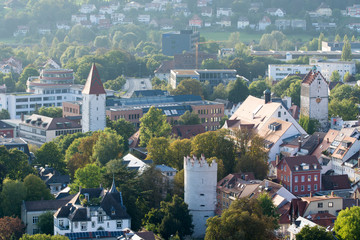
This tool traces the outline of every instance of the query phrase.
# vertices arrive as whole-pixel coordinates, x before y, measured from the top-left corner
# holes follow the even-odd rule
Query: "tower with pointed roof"
[[[106,93],[102,83],[98,72],[94,63],[92,66],[82,93],[83,98],[82,109],[82,131],[84,132],[102,130],[106,127],[106,115],[105,111],[106,101]]]
[[[313,68],[304,78],[301,85],[301,93],[300,112],[303,116],[307,116],[311,119],[317,119],[321,125],[321,128],[325,130],[328,128],[328,98],[329,100],[328,91],[328,83],[322,74],[317,70],[315,66]]]

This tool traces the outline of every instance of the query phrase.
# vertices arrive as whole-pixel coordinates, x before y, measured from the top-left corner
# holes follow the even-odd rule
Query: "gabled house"
[[[265,12],[270,15],[272,16],[283,17],[287,14],[286,13],[283,9],[279,8],[267,8]]]
[[[317,8],[316,12],[318,15],[319,16],[326,16],[328,17],[332,15],[332,10],[328,5],[323,2],[322,2],[318,8]]]
[[[138,16],[137,20],[141,23],[148,24],[150,23],[150,15],[138,15]]]
[[[230,8],[218,8],[216,13],[216,17],[218,18],[222,16],[225,16],[230,17],[232,14],[232,9]]]
[[[231,27],[231,21],[230,17],[222,17],[220,21],[216,23],[222,27]]]
[[[271,26],[271,21],[269,17],[265,16],[259,21],[258,25],[258,29],[261,31],[265,30],[267,26],[268,27],[270,24]]]
[[[87,16],[85,15],[79,14],[75,14],[77,15],[72,15],[71,18],[71,22],[76,23],[74,24],[78,24],[84,21],[87,21]]]
[[[237,24],[237,28],[240,29],[245,29],[250,24],[248,18],[244,17],[239,17]]]
[[[189,21],[189,27],[196,27],[201,28],[203,24],[203,22],[201,18],[197,15],[194,15]]]
[[[78,193],[64,206],[58,209],[54,216],[54,235],[63,235],[67,236],[73,233],[103,231],[122,231],[126,228],[131,228],[131,220],[123,203],[122,194],[116,188],[114,180],[110,190],[105,190],[104,188],[80,189]]]
[[[352,4],[354,5],[346,8],[347,12],[347,15],[351,17],[360,17],[360,4]]]
[[[64,175],[55,170],[55,169],[47,167],[43,168],[42,167],[39,169],[39,173],[41,180],[43,180],[46,185],[50,190],[50,193],[54,195],[58,194],[60,191],[67,187],[67,186],[70,182],[70,176],[68,175]]]
[[[275,21],[275,25],[277,29],[281,30],[285,30],[290,28],[291,24],[291,20],[287,19],[276,19]]]
[[[213,9],[210,7],[203,6],[205,7],[201,7],[201,16],[206,17],[212,17],[213,13]]]
[[[103,6],[99,8],[99,14],[103,14],[103,15],[107,14],[111,15],[114,11],[112,7],[110,6]]]
[[[115,13],[111,14],[111,16],[112,24],[117,25],[115,24],[120,24],[124,21],[125,17],[126,16],[122,13]]]
[[[97,10],[95,5],[93,4],[85,4],[81,5],[81,6],[79,10],[80,13],[87,14],[91,13]]]
[[[291,192],[296,195],[304,195],[321,190],[321,167],[317,160],[315,156],[298,156],[294,157],[286,157],[280,160],[277,166],[277,180],[282,183],[283,186]]]
[[[99,24],[100,20],[101,20],[105,19],[105,15],[103,14],[91,14],[89,18],[89,19],[92,24],[97,24],[95,25]]]
[[[139,10],[140,8],[144,8],[144,6],[139,3],[132,1],[127,3],[126,3],[124,8],[122,9],[125,11],[130,11],[132,9]]]

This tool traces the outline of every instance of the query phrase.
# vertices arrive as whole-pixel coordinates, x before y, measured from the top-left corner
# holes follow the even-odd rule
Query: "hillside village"
[[[46,0],[32,5],[27,0],[1,2],[1,14],[19,24],[4,26],[0,19],[0,32],[5,31],[14,42],[0,44],[0,239],[36,240],[41,239],[73,240],[90,239],[145,239],[291,239],[359,239],[360,209],[360,130],[359,114],[360,98],[360,5],[348,0],[341,5],[333,1],[306,3],[281,4],[280,0],[271,4],[264,1],[161,1],[80,1],[76,4],[71,1],[65,7],[63,0],[48,6]],[[37,20],[25,21],[33,18],[30,9],[36,8],[39,14],[46,5],[54,16],[47,24],[35,24]],[[207,30],[215,32],[231,32],[227,41],[219,41],[203,38]],[[243,33],[262,33],[261,39],[243,42],[239,39]],[[309,42],[288,37],[296,32],[312,34]],[[51,9],[54,5],[60,9],[56,15]],[[23,15],[12,11],[19,10]]]

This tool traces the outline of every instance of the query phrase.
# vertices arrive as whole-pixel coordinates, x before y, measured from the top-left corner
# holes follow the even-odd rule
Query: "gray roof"
[[[33,211],[51,211],[51,210],[55,211],[62,207],[63,206],[68,203],[69,199],[68,199],[63,198],[63,199],[48,200],[30,201],[26,201],[24,202],[25,208],[28,212]]]

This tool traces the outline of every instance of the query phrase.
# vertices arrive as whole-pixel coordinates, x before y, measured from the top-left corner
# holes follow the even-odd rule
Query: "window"
[[[286,164],[284,167],[284,171],[286,171]]]
[[[301,182],[305,182],[305,176],[301,176]]]
[[[301,185],[301,190],[303,193],[304,189],[304,185]]]
[[[314,190],[317,191],[317,184],[314,184]]]
[[[328,207],[333,207],[333,202],[329,202],[328,205]]]
[[[311,182],[311,175],[308,175],[308,182]]]
[[[92,221],[92,228],[95,228],[95,223],[96,222]]]
[[[78,222],[74,222],[74,228],[78,228]]]
[[[278,114],[278,117],[281,117],[281,112],[279,110]]]
[[[82,222],[81,225],[81,229],[82,231],[86,231],[87,229],[87,223],[86,222]]]
[[[318,203],[318,208],[323,208],[323,203]]]
[[[308,191],[311,191],[311,185],[308,185]]]
[[[117,222],[116,220],[116,225],[117,229],[121,229],[122,227],[122,220],[118,220]]]
[[[59,220],[59,226],[63,227],[64,225],[64,221],[63,220]]]
[[[287,180],[289,183],[290,181],[290,179],[288,175]]]
[[[314,175],[314,181],[317,181],[318,179],[317,180],[318,176],[316,175]]]
[[[103,223],[103,216],[98,216],[98,223]]]
[[[33,224],[37,224],[38,222],[38,216],[33,216]]]
[[[298,176],[295,176],[295,181],[297,184],[298,180]]]
[[[298,192],[298,186],[295,186],[294,189],[295,192]]]

